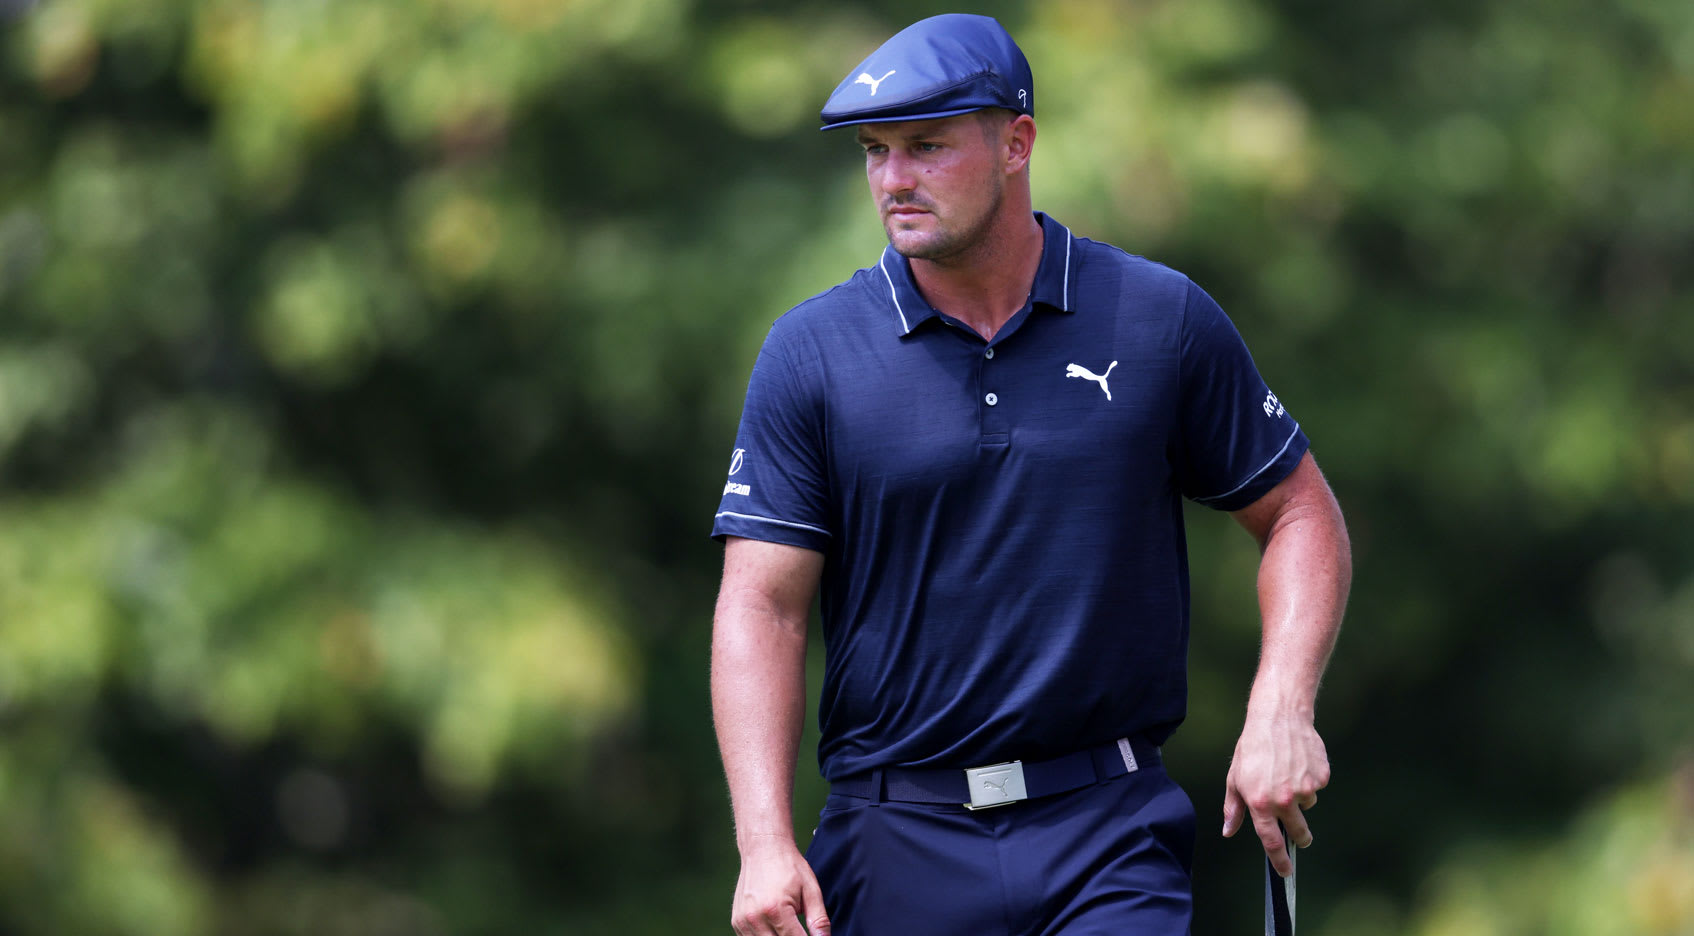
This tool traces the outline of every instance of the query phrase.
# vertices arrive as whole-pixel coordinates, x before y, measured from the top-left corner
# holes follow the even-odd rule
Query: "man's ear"
[[[1037,130],[1033,118],[1025,114],[1019,114],[1005,126],[1002,136],[1006,175],[1012,175],[1022,171],[1027,165],[1031,157]]]

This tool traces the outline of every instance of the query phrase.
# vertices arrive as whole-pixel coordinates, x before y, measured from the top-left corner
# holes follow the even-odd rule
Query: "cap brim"
[[[874,123],[910,122],[945,118],[981,110],[1000,105],[979,105],[968,107],[916,114],[880,115],[867,116],[835,121],[821,126],[819,131],[826,131],[854,125]]]

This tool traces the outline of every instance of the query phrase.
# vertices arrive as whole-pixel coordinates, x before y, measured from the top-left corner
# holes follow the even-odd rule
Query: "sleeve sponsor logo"
[[[1267,417],[1278,418],[1284,416],[1286,412],[1276,395],[1272,392],[1268,392],[1264,401],[1262,404],[1262,408]]]
[[[750,485],[731,481],[725,484],[723,495],[735,494],[745,496],[750,495],[751,491]],[[740,471],[744,463],[745,449],[739,448],[734,450],[728,474],[733,477]]]

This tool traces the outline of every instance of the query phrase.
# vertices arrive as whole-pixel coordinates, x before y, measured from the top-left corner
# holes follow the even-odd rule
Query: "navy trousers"
[[[818,876],[835,936],[1124,936],[1179,936],[1190,932],[1192,909],[1191,876],[1196,817],[1190,799],[1159,765],[1148,767],[1072,791],[973,812],[961,806],[882,801],[832,792],[805,856]]]

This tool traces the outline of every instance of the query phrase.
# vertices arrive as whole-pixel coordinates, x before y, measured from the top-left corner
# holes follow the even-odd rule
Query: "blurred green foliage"
[[[813,131],[816,108],[848,66],[930,6],[655,0],[4,0],[0,53],[0,932],[27,934],[721,933],[736,865],[705,695],[705,653],[718,551],[705,537],[751,358],[774,316],[873,258],[881,242],[851,145]],[[1280,396],[1301,418],[1354,526],[1355,598],[1319,714],[1336,768],[1303,867],[1301,921],[1317,934],[1694,934],[1694,220],[1694,6],[1677,0],[1312,3],[1308,0],[1056,0],[989,3],[1029,52],[1039,84],[1036,202],[1078,230],[1189,271],[1230,309]],[[1205,816],[1214,815],[1255,652],[1252,545],[1224,519],[1194,511],[1193,713],[1167,754]],[[1198,932],[1248,932],[1259,915],[1255,847],[1216,839],[1201,822]],[[822,788],[803,761],[796,823],[803,835]]]

